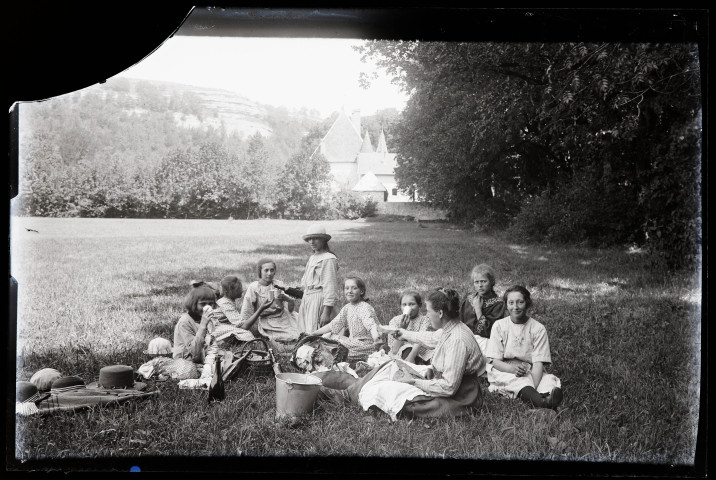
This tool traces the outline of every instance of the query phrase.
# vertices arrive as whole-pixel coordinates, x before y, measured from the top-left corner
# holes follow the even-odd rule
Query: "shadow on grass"
[[[647,263],[625,252],[617,258],[614,251],[576,248],[563,255],[561,250],[530,246],[517,248],[500,244],[491,238],[443,231],[419,229],[410,222],[397,223],[380,223],[342,230],[339,239],[331,241],[331,247],[339,258],[339,281],[351,272],[366,279],[369,295],[388,314],[397,308],[399,291],[410,288],[426,291],[441,286],[454,288],[464,297],[471,289],[469,274],[475,264],[487,262],[496,270],[498,295],[510,284],[522,284],[533,290],[537,302],[549,302],[552,296],[575,296],[575,302],[591,301],[590,295],[610,297],[622,291],[642,288],[644,298],[651,298],[654,293],[647,290],[650,286],[663,286],[663,277],[657,272],[650,272]],[[140,294],[134,293],[125,297],[134,308],[145,312],[152,310],[141,302],[147,298],[165,297],[181,313],[183,296],[190,290],[190,280],[219,281],[225,275],[239,273],[247,284],[256,279],[254,261],[247,261],[229,268],[215,268],[203,267],[192,270],[158,269],[135,279],[148,284],[152,287]],[[298,284],[310,252],[300,241],[290,246],[267,243],[235,252],[243,256],[255,254],[255,260],[264,257],[276,257],[278,265],[277,278],[288,284]],[[587,267],[580,267],[574,261],[576,257],[589,258],[596,261]],[[541,259],[546,255],[550,257],[547,263]]]
[[[87,384],[98,380],[100,369],[106,366],[115,365],[129,365],[135,368],[152,359],[143,353],[146,345],[138,346],[134,348],[97,349],[89,344],[78,344],[71,346],[65,346],[43,350],[42,352],[32,352],[18,355],[18,367],[27,372],[35,372],[43,368],[53,368],[57,370],[64,376],[79,376]]]

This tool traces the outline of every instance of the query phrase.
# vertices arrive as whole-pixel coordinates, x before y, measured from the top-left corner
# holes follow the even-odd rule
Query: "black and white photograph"
[[[97,471],[350,475],[395,475],[706,476],[707,425],[706,342],[708,9],[402,8],[255,8],[178,6],[77,9],[18,7],[13,36],[18,43],[9,101],[9,307],[6,388],[6,472]]]

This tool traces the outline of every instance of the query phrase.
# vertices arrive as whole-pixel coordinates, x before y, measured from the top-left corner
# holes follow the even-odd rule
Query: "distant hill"
[[[201,114],[187,114],[185,110],[173,112],[178,126],[190,128],[205,128],[209,127],[218,128],[223,124],[227,132],[238,132],[247,137],[257,132],[264,136],[268,136],[275,132],[268,118],[278,109],[276,107],[259,103],[237,93],[229,90],[189,85],[172,82],[144,80],[120,77],[109,81],[114,83],[127,80],[130,86],[130,90],[133,94],[140,83],[150,84],[161,90],[164,96],[179,95],[194,96],[199,102],[201,106]],[[300,121],[317,122],[322,120],[318,111],[305,109],[299,111],[285,110],[287,115]]]

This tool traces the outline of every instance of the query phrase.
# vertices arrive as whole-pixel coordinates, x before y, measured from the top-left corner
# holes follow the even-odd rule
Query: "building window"
[[[393,196],[397,196],[398,194],[398,190],[397,188],[393,188],[392,190],[392,194]]]

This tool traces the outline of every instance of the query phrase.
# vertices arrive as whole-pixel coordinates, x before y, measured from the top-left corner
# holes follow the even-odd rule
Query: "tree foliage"
[[[281,192],[278,203],[278,209],[282,216],[290,218],[319,218],[324,217],[328,209],[327,200],[330,195],[330,169],[325,157],[316,151],[321,138],[325,135],[324,128],[314,127],[302,140],[300,149],[290,157],[281,176]]]
[[[316,112],[300,114],[281,108],[266,107],[263,119],[273,131],[267,137],[258,132],[245,139],[237,133],[227,133],[223,126],[200,128],[187,127],[191,122],[177,121],[189,117],[214,118],[217,112],[191,91],[164,88],[161,84],[114,79],[104,86],[21,107],[21,194],[14,206],[14,213],[24,215],[57,216],[166,218],[252,218],[272,216],[303,218],[349,217],[364,211],[360,198],[334,202],[329,186],[330,170],[324,158],[312,154],[336,116],[318,122]]]
[[[692,257],[700,240],[698,226],[700,128],[701,104],[697,47],[691,44],[551,43],[469,43],[369,41],[358,50],[381,65],[411,96],[399,122],[393,127],[398,166],[396,174],[400,187],[416,186],[423,198],[449,210],[455,219],[497,226],[511,225],[515,234],[541,239],[604,244],[630,242],[643,243],[666,256],[671,265],[680,265]]]

